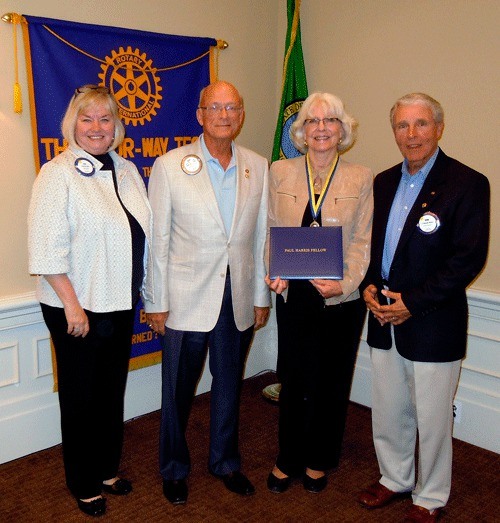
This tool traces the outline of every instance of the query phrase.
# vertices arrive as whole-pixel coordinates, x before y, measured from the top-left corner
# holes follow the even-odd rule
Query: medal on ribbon
[[[337,153],[334,161],[327,175],[325,182],[317,200],[315,199],[313,175],[308,153],[305,158],[306,168],[306,174],[308,186],[309,200],[310,209],[313,220],[310,225],[310,227],[321,227],[317,220],[319,214],[337,167],[339,162],[340,157]]]

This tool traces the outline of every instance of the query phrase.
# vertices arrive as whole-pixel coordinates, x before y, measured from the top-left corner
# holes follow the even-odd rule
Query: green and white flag
[[[282,95],[280,109],[275,133],[272,157],[272,161],[280,159],[291,158],[301,154],[294,146],[290,139],[289,133],[290,127],[297,115],[303,102],[308,95],[307,83],[301,43],[300,20],[300,0],[287,0],[287,16],[288,20],[283,68],[282,85]]]

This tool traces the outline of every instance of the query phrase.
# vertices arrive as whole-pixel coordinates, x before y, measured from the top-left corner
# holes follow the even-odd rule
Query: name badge
[[[189,175],[194,175],[200,172],[202,165],[202,161],[197,155],[191,154],[184,157],[181,162],[181,167],[184,172]]]
[[[425,212],[420,218],[418,223],[418,227],[422,233],[427,234],[431,234],[437,231],[440,226],[440,221],[437,215],[431,212]]]
[[[92,176],[95,172],[95,168],[93,164],[90,160],[80,157],[82,158],[77,158],[75,162],[75,167],[78,172],[82,175],[88,177]]]

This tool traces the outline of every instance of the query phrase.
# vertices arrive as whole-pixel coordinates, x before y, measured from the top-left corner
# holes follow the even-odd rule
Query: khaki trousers
[[[431,510],[445,506],[449,497],[451,485],[452,453],[453,403],[460,373],[461,360],[443,363],[413,362],[402,357],[394,347],[389,350],[371,349],[372,371],[372,419],[374,443],[381,475],[380,483],[392,491],[401,492],[412,491],[413,503]],[[418,431],[418,478],[415,484],[415,453]]]

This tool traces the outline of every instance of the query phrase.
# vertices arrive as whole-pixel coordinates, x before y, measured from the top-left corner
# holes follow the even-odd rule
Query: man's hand
[[[390,323],[394,325],[399,325],[411,317],[411,314],[406,307],[401,297],[401,293],[393,292],[389,290],[381,290],[382,294],[391,300],[395,300],[393,304],[381,305],[379,302],[377,294],[377,289],[372,283],[363,291],[363,297],[369,311],[373,313],[374,317],[383,325]]]
[[[374,316],[378,320],[381,325],[385,325],[386,321],[380,311],[380,304],[378,298],[378,291],[376,286],[370,283],[363,292],[363,297],[368,309]]]
[[[160,312],[158,313],[146,313],[146,320],[149,327],[152,331],[158,334],[165,335],[165,324],[167,320],[168,316],[168,312]]]
[[[384,316],[380,311],[380,304],[378,300],[378,290],[376,286],[371,283],[363,292],[363,298],[366,304],[366,308],[372,313],[375,318],[382,325],[386,325],[387,321]]]
[[[390,322],[394,325],[400,325],[412,316],[401,298],[401,293],[395,292],[388,290],[381,290],[382,294],[391,300],[395,300],[393,304],[380,306],[379,311],[386,322]]]
[[[254,315],[255,317],[254,330],[258,330],[259,329],[265,325],[268,319],[270,311],[270,307],[260,307],[254,306]]]

